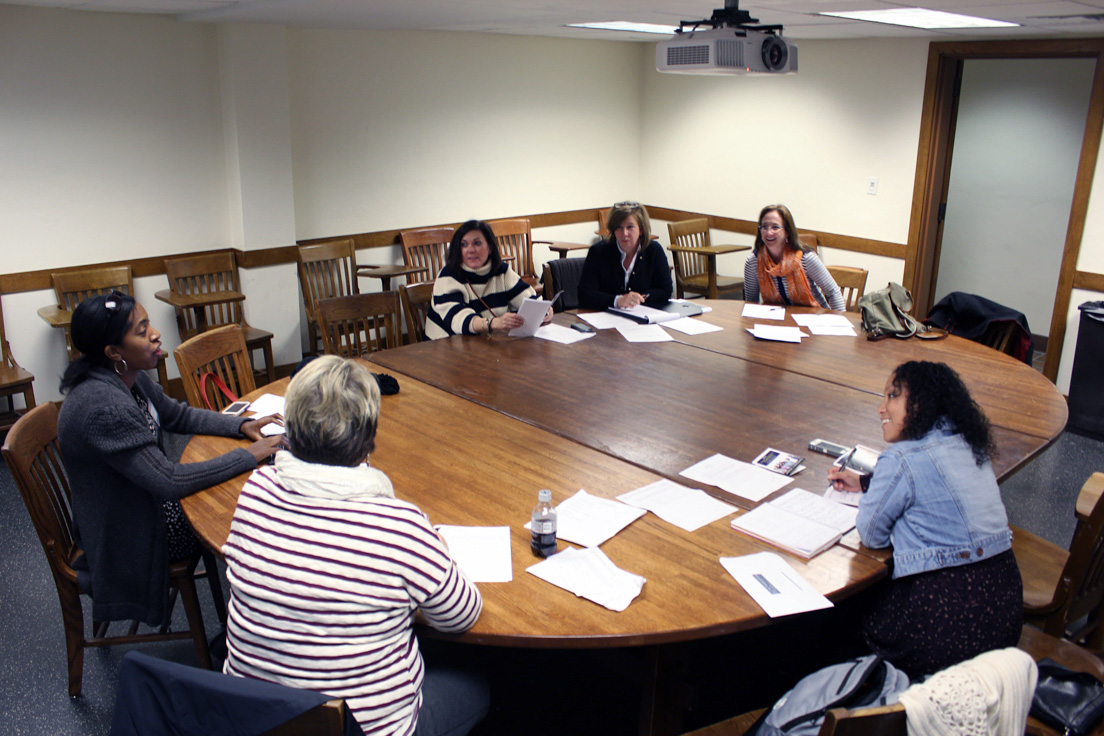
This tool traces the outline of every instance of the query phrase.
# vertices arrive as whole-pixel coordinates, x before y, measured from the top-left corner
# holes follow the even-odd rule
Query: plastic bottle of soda
[[[534,556],[548,557],[556,553],[557,547],[556,533],[557,521],[557,513],[551,502],[551,490],[539,490],[537,506],[533,510],[531,520],[531,549]]]

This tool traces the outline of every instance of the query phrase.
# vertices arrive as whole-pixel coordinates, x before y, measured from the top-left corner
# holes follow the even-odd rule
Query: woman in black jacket
[[[663,248],[658,241],[652,239],[648,214],[643,206],[635,202],[619,202],[612,207],[606,224],[611,237],[596,244],[589,249],[578,286],[580,306],[585,309],[603,310],[610,307],[629,308],[642,304],[654,307],[663,307],[671,299],[672,285],[669,263]]]

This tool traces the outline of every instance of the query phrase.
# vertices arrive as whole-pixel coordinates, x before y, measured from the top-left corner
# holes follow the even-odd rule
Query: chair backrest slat
[[[711,245],[708,218],[695,218],[678,222],[668,223],[669,236],[671,245],[677,245],[683,247],[707,247]],[[704,255],[682,251],[674,251],[676,278],[683,280],[706,274],[708,270],[708,260]]]
[[[206,403],[200,389],[200,382],[204,374],[211,373],[219,377],[237,398],[256,390],[255,381],[242,330],[238,324],[232,324],[197,334],[180,345],[174,352],[189,405],[198,408],[205,408],[208,401],[215,410],[222,410],[231,402],[208,381]]]
[[[864,295],[868,275],[868,271],[864,269],[844,266],[830,266],[826,268],[843,293],[846,311],[858,311],[857,301]]]
[[[446,227],[438,227],[404,231],[399,234],[402,243],[404,262],[406,266],[424,268],[425,273],[412,275],[407,283],[430,282],[435,280],[445,263],[447,252],[454,230]]]
[[[488,221],[498,241],[500,253],[503,259],[512,258],[514,270],[521,276],[526,277],[536,278],[533,260],[533,250],[531,236],[530,220],[526,218],[512,218],[507,219]]]
[[[399,346],[401,333],[400,318],[400,299],[397,291],[349,295],[322,300],[318,304],[319,325],[322,335],[325,352],[351,358]]]

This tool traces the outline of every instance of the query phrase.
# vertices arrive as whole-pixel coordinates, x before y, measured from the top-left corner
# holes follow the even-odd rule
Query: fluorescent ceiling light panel
[[[1015,27],[1020,24],[920,8],[894,8],[896,9],[858,11],[824,12],[819,15],[927,29],[985,28],[996,27]]]
[[[661,25],[645,23],[639,23],[623,21],[612,21],[608,22],[598,22],[590,23],[568,24],[569,27],[573,27],[603,30],[609,30],[642,33],[649,33],[667,35],[673,35],[676,31],[676,26]]]

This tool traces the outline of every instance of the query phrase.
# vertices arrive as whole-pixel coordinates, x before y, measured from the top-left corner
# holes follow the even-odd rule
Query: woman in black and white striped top
[[[284,420],[291,452],[278,452],[275,464],[255,471],[241,493],[224,550],[232,592],[227,628],[228,654],[223,671],[343,698],[366,734],[463,734],[482,719],[490,705],[485,681],[475,675],[425,668],[412,628],[415,611],[439,631],[462,632],[473,626],[483,608],[480,592],[462,573],[422,511],[410,503],[396,498],[388,477],[365,462],[374,444],[380,400],[375,378],[359,363],[327,355],[306,365],[289,384]]]

